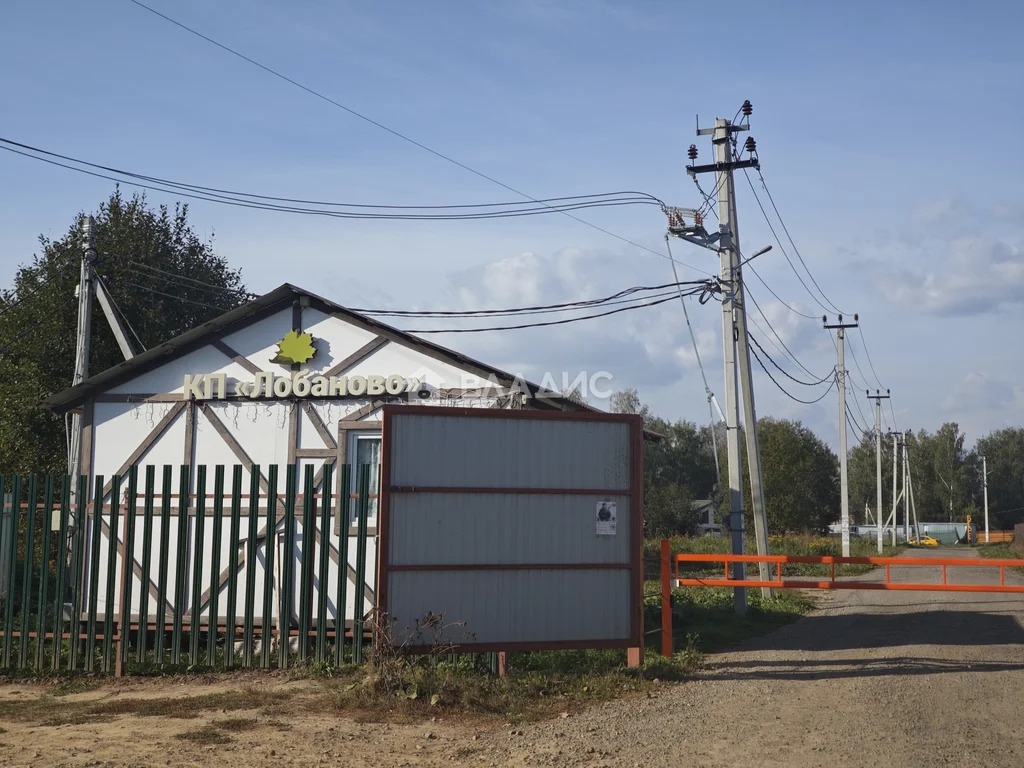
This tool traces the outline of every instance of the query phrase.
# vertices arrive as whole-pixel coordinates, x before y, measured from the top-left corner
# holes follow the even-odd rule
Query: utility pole
[[[768,555],[768,536],[748,342],[733,175],[735,169],[760,166],[756,156],[756,145],[752,138],[745,140],[744,149],[752,157],[742,161],[733,152],[733,134],[750,129],[748,124],[736,125],[720,117],[713,128],[698,129],[697,135],[710,135],[715,149],[715,163],[706,165],[687,165],[687,172],[692,176],[712,172],[716,174],[719,232],[714,236],[695,237],[696,231],[675,233],[683,238],[706,247],[718,240],[722,294],[723,350],[724,356],[730,524],[733,554],[744,554],[744,520],[739,408],[742,403],[756,542],[759,555]],[[746,588],[739,587],[734,590],[734,603],[737,614],[744,614],[747,603]],[[744,563],[734,563],[733,578],[739,580],[747,578]],[[771,580],[768,563],[759,563],[759,572],[761,581]],[[741,110],[747,118],[752,112],[751,103],[745,102]],[[697,146],[691,145],[688,155],[692,162],[697,156]],[[771,597],[771,588],[762,588],[762,594]],[[737,374],[740,382],[740,395],[737,391]]]
[[[896,468],[896,457],[899,456],[899,432],[892,432],[893,442],[893,511],[892,515],[893,527],[893,536],[892,540],[894,548],[896,545],[896,510],[899,503],[899,497],[896,496],[896,481],[899,476],[899,472]]]
[[[987,461],[987,457],[982,456],[983,468],[983,490],[984,512],[985,538],[986,543],[989,543],[989,526],[988,503]]]
[[[882,484],[881,425],[881,400],[890,398],[890,390],[887,389],[886,395],[881,395],[878,389],[874,396],[876,406],[875,421],[876,455],[877,526],[877,550],[880,555],[883,550],[883,531],[881,519],[882,495]],[[867,391],[868,399],[872,398],[871,393]]]
[[[908,466],[907,443],[906,435],[903,435],[900,442],[902,451],[903,475],[903,492],[904,514],[904,528],[906,541],[909,542],[910,538],[910,510],[908,480]]]
[[[840,475],[841,487],[841,523],[842,557],[850,557],[850,531],[848,485],[848,467],[846,421],[846,377],[844,347],[845,329],[858,327],[859,317],[855,314],[853,323],[844,323],[842,314],[838,316],[838,323],[829,324],[827,316],[822,316],[824,329],[835,329],[837,333],[837,379],[839,398]]]
[[[93,267],[95,260],[94,219],[91,215],[81,221],[83,249],[78,290],[78,308],[76,352],[72,386],[80,384],[89,374],[89,360],[92,314],[94,290]],[[72,478],[71,489],[72,497],[77,495],[78,481],[82,468],[81,450],[83,414],[75,411],[72,416],[72,430],[69,460],[69,473]]]

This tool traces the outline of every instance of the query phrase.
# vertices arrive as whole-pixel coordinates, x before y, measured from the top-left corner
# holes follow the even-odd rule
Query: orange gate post
[[[670,574],[670,563],[671,559],[670,544],[669,540],[661,540],[661,565],[660,569],[661,583],[661,609],[662,631],[662,654],[666,657],[671,657],[673,653],[672,620]]]

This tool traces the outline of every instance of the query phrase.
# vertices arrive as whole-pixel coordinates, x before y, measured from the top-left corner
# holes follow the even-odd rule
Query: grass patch
[[[700,654],[693,647],[689,653],[679,653],[671,660],[652,655],[642,669],[627,669],[625,650],[594,650],[509,653],[507,675],[502,678],[489,673],[484,655],[464,655],[457,658],[401,657],[401,673],[382,676],[372,668],[363,671],[362,679],[347,682],[336,680],[324,681],[324,689],[334,709],[351,712],[359,721],[414,722],[431,716],[469,714],[499,716],[510,722],[529,721],[577,710],[589,704],[655,689],[664,681],[684,679],[696,670],[700,662]]]
[[[201,745],[221,745],[230,743],[234,740],[214,726],[209,725],[176,734],[175,738]]]
[[[981,544],[974,546],[981,557],[992,559],[1024,559],[1024,553],[1016,543],[997,543],[993,544]],[[1024,567],[1013,567],[1008,570],[1024,574]]]
[[[732,588],[683,587],[672,590],[673,610],[673,635],[677,649],[691,642],[699,652],[713,652],[726,649],[743,641],[766,634],[794,621],[812,610],[816,604],[812,597],[803,592],[788,590],[777,590],[774,599],[764,599],[758,590],[748,590],[748,608],[744,616],[736,616]],[[645,585],[645,615],[648,629],[660,627],[661,600],[659,582],[649,580]]]
[[[296,694],[288,691],[277,691],[270,697],[262,690],[249,686],[244,686],[236,690],[211,694],[161,698],[137,698],[128,696],[85,702],[66,701],[49,694],[23,701],[9,701],[0,703],[0,717],[13,721],[36,723],[42,726],[76,725],[109,721],[121,716],[158,717],[177,719],[194,719],[203,712],[217,710],[226,711],[255,710],[263,714],[279,714],[286,709],[289,701]]]

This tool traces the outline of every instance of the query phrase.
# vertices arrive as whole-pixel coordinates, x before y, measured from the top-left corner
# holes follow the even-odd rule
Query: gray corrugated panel
[[[391,565],[569,563],[627,563],[630,559],[630,512],[628,496],[608,496],[618,506],[616,535],[596,535],[597,504],[606,498],[592,495],[545,494],[392,493],[389,561]]]
[[[416,621],[429,613],[443,614],[444,632],[438,637],[427,631],[412,644],[450,643],[547,642],[628,639],[630,632],[631,599],[630,576],[628,570],[509,570],[505,571],[405,571],[390,574],[390,615],[395,621],[393,632],[394,643],[401,644],[415,631]]]
[[[395,417],[391,447],[392,485],[609,489],[626,490],[630,488],[630,430],[628,424],[620,422],[554,420],[550,419],[465,417],[440,415],[400,414]]]

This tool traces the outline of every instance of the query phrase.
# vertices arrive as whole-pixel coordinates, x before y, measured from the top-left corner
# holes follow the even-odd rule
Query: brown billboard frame
[[[631,614],[629,637],[615,639],[492,643],[462,643],[455,646],[455,650],[468,652],[552,650],[598,648],[628,648],[629,666],[640,666],[643,657],[643,420],[639,415],[596,412],[578,412],[527,410],[503,410],[459,407],[388,404],[383,407],[377,584],[377,614],[387,614],[390,573],[408,570],[506,570],[589,569],[630,570]],[[392,492],[420,490],[431,492],[620,495],[630,498],[630,557],[627,563],[446,564],[411,566],[390,566],[390,509]],[[419,486],[415,488],[392,485],[390,446],[394,415],[437,415],[495,419],[517,419],[625,423],[630,429],[630,489],[521,488],[498,488]]]

